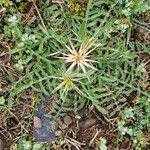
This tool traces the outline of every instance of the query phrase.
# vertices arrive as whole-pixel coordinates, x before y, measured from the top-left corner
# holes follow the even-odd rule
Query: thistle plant
[[[5,39],[9,40],[12,36],[13,41],[15,41],[14,48],[12,48],[12,52],[18,62],[15,66],[21,73],[17,80],[14,78],[9,80],[10,84],[9,92],[10,94],[8,103],[12,103],[13,99],[25,90],[30,89],[36,94],[39,93],[50,95],[55,93],[56,99],[60,99],[60,104],[62,104],[62,97],[64,96],[66,100],[66,105],[61,106],[63,110],[68,110],[68,106],[72,110],[74,103],[73,103],[67,99],[75,96],[76,104],[76,108],[80,109],[84,107],[83,98],[85,102],[89,100],[102,114],[112,116],[122,109],[126,104],[126,97],[130,95],[133,91],[139,95],[148,95],[148,93],[142,90],[141,87],[145,81],[144,76],[145,72],[141,72],[135,61],[138,56],[137,52],[129,36],[126,43],[126,39],[122,40],[117,36],[112,36],[111,32],[115,30],[114,25],[114,19],[119,26],[121,24],[131,26],[130,21],[127,15],[124,20],[118,19],[120,17],[116,15],[116,18],[112,19],[112,13],[109,12],[113,9],[118,9],[118,5],[111,7],[108,13],[108,7],[105,11],[105,5],[114,6],[112,1],[97,1],[99,0],[93,2],[89,0],[86,13],[86,18],[72,17],[69,19],[63,17],[69,15],[66,10],[62,12],[64,7],[50,6],[41,1],[39,3],[40,9],[45,10],[42,17],[48,30],[48,32],[40,25],[33,28],[31,22],[31,26],[22,24],[20,17],[17,15],[17,20],[17,24],[13,25],[11,20],[16,19],[14,16],[6,22],[7,24],[4,28]],[[149,52],[146,46],[143,51]],[[109,46],[108,42],[112,42],[111,46]],[[102,13],[97,13],[101,9]],[[120,3],[119,8],[123,5]],[[66,40],[68,36],[70,40]]]

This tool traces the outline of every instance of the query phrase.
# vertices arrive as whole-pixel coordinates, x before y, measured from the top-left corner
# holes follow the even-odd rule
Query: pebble
[[[96,124],[96,119],[92,118],[91,118],[89,119],[88,119],[79,123],[79,127],[80,126],[85,129],[89,128],[94,125]]]
[[[64,123],[69,126],[72,122],[72,118],[69,116],[65,116],[64,119]]]
[[[55,133],[55,136],[60,137],[62,135],[62,131],[61,130],[57,130]]]
[[[42,123],[40,118],[36,116],[34,116],[34,121],[33,119],[34,125],[34,127],[37,128],[41,128],[42,127]]]

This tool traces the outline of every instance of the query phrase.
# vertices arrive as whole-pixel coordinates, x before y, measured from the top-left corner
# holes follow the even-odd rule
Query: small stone
[[[72,118],[69,116],[65,116],[64,119],[64,123],[69,126],[72,122]]]
[[[4,148],[4,144],[2,140],[0,138],[0,150],[3,150]]]
[[[34,121],[33,119],[34,125],[34,127],[37,128],[41,128],[42,127],[42,123],[40,118],[36,116],[34,116]]]
[[[62,135],[62,131],[61,130],[57,130],[55,133],[55,136],[60,137]]]
[[[142,86],[143,90],[146,90],[150,85],[150,83],[149,82],[145,82],[145,84],[144,82]]]
[[[80,126],[84,129],[85,129],[89,128],[95,125],[96,123],[96,119],[92,118],[88,119],[84,121],[82,121],[79,123],[79,127]]]

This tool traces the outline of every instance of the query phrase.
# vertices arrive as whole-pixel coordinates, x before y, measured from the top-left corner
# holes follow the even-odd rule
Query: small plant
[[[0,112],[7,112],[8,110],[7,104],[6,103],[6,99],[2,96],[0,96]]]
[[[5,104],[5,100],[3,96],[1,96],[0,99],[0,105],[4,105]]]
[[[14,3],[10,0],[1,0],[0,2],[0,6],[7,7],[14,5],[12,4]]]
[[[127,0],[123,1],[124,0],[118,0],[118,2],[124,5],[123,9],[121,11],[122,14],[126,16],[129,16],[140,13],[145,12],[150,9],[149,4],[148,6],[148,2],[146,2],[143,0],[133,0],[135,1],[131,0]]]
[[[25,2],[22,0],[18,0],[14,1],[10,0],[1,0],[0,3],[0,7],[2,7],[7,8],[5,9],[9,12],[13,12],[13,13],[18,11],[18,9],[21,13],[22,12],[26,9],[27,5],[27,3],[31,2],[33,0],[28,0]]]
[[[69,0],[69,2],[68,6],[70,10],[70,14],[73,15],[82,16],[80,17],[85,17],[86,7],[86,2],[87,4],[86,0],[80,1],[82,0]]]
[[[119,30],[123,32],[126,32],[128,28],[132,27],[132,25],[129,17],[126,18],[118,19],[114,22],[117,26],[117,30]]]
[[[35,143],[31,141],[31,139],[27,137],[22,137],[24,138],[20,138],[17,143],[16,143],[12,146],[12,150],[42,150],[46,149],[45,145],[44,147],[43,144],[39,143]]]
[[[118,123],[118,129],[121,133],[123,135],[127,134],[130,135],[131,139],[133,142],[133,147],[134,147],[138,150],[139,146],[141,148],[143,148],[149,145],[149,141],[146,137],[149,132],[150,134],[150,102],[149,98],[145,97],[140,97],[142,98],[139,98],[135,106],[131,108],[128,108],[123,111],[121,117],[122,115],[122,120],[119,120]],[[146,130],[146,134],[145,132]]]
[[[98,143],[98,150],[107,150],[106,142],[107,144],[107,142],[105,138],[100,137]]]

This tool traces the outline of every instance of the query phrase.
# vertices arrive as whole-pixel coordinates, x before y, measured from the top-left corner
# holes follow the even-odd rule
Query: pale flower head
[[[64,77],[58,77],[50,76],[53,78],[58,79],[63,81],[51,92],[53,93],[57,92],[59,90],[63,89],[62,95],[71,89],[75,89],[80,95],[82,93],[74,83],[75,82],[80,82],[81,78],[73,78],[67,75],[62,76]]]
[[[80,50],[76,50],[74,46],[70,40],[69,39],[70,45],[70,47],[66,45],[65,45],[68,51],[68,53],[67,54],[61,53],[65,56],[60,58],[62,58],[66,61],[65,62],[70,64],[70,65],[66,72],[68,72],[72,70],[73,70],[76,66],[78,70],[81,69],[85,74],[86,72],[86,68],[88,68],[94,70],[98,70],[91,64],[97,61],[92,60],[91,57],[90,53],[98,46],[93,47],[93,46],[95,42],[92,38],[90,39],[85,43],[82,43],[79,49]]]

